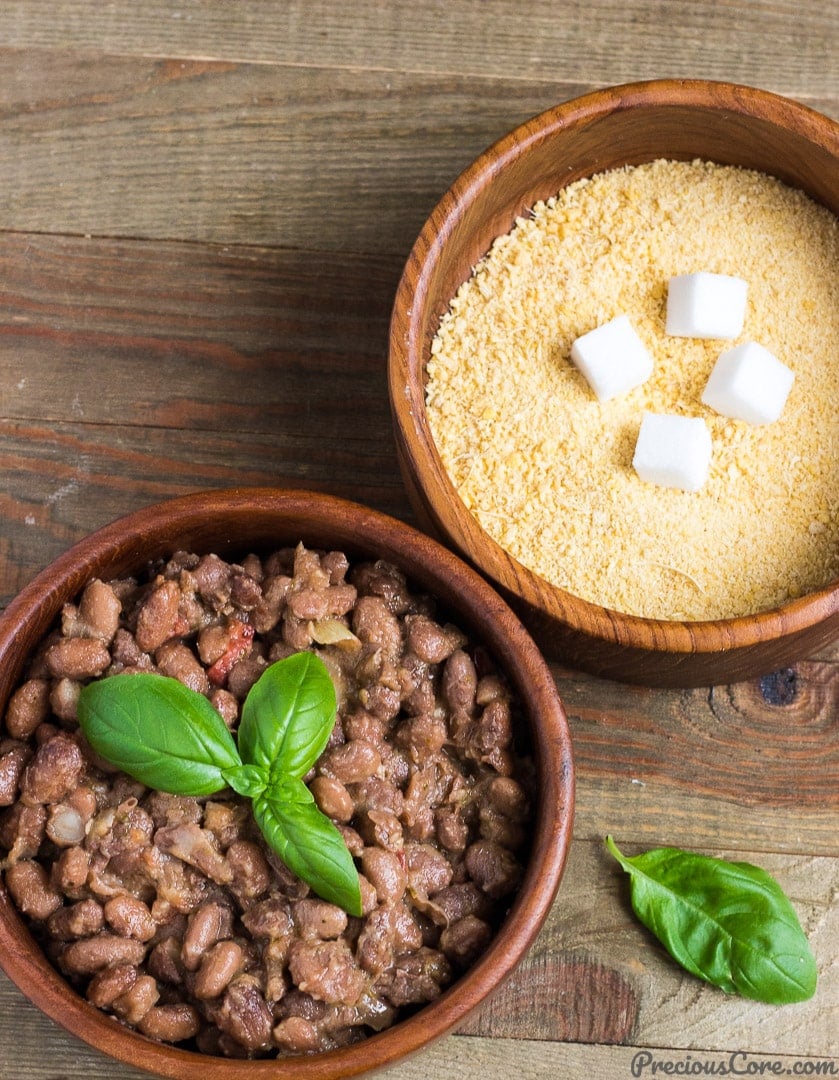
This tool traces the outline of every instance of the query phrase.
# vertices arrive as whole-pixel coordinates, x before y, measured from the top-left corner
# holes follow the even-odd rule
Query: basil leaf
[[[309,885],[316,894],[353,915],[361,915],[361,897],[357,870],[341,834],[331,821],[318,809],[302,781],[296,780],[293,784],[287,781],[281,785],[281,791],[271,786],[253,800],[254,815],[267,841],[289,869]]]
[[[222,774],[225,781],[237,794],[250,798],[256,797],[268,784],[269,778],[267,770],[259,766],[248,764],[240,764],[228,769],[224,769]]]
[[[223,773],[241,763],[234,741],[221,716],[205,697],[172,678],[150,673],[115,675],[89,683],[81,691],[78,704],[79,723],[88,741],[95,751],[119,768],[147,786],[174,794],[197,796],[213,794],[227,786]]]
[[[324,749],[334,725],[337,705],[334,684],[322,660],[313,652],[299,652],[270,665],[251,688],[244,702],[238,733],[239,750],[243,761],[268,768],[273,778],[281,774],[297,777],[305,775]]]
[[[624,857],[610,836],[606,838],[606,847],[631,877],[631,902],[636,915],[687,971],[729,992],[774,1005],[809,1000],[816,991],[817,965],[792,905],[774,879],[762,869],[745,862],[732,862],[670,848],[658,848],[634,857]]]

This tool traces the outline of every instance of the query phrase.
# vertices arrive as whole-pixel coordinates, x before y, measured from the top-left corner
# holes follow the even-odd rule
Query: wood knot
[[[500,989],[458,1029],[459,1033],[499,1038],[525,1038],[541,1040],[612,1044],[627,1044],[633,1038],[637,1023],[639,1004],[635,989],[625,974],[591,959],[541,955],[528,958]]]
[[[759,678],[759,686],[761,694],[766,702],[771,705],[782,707],[791,705],[796,699],[798,692],[798,677],[794,668],[784,668]]]

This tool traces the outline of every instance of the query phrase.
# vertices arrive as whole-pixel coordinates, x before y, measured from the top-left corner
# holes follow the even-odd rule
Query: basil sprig
[[[334,685],[323,662],[314,652],[300,652],[269,666],[251,688],[243,705],[237,745],[219,713],[204,696],[172,678],[150,673],[122,674],[91,682],[82,689],[78,704],[79,723],[89,743],[101,756],[148,787],[178,795],[205,796],[229,787],[252,800],[254,816],[266,840],[287,866],[323,898],[358,916],[362,913],[358,873],[340,832],[318,808],[302,779],[323,751],[334,725],[337,705]]]
[[[606,847],[630,876],[630,897],[635,914],[686,970],[730,993],[773,1004],[807,1001],[815,992],[817,977],[816,962],[793,907],[775,880],[761,868],[745,862],[732,862],[672,848],[657,848],[630,858],[621,854],[610,835],[606,837]]]

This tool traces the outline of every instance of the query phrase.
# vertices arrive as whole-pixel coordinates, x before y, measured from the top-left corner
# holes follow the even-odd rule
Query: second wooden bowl
[[[626,615],[592,604],[552,585],[517,562],[484,531],[459,498],[435,447],[425,412],[425,372],[432,339],[452,298],[497,236],[508,232],[520,214],[573,181],[608,169],[660,159],[689,160],[697,158],[768,172],[839,214],[839,124],[803,106],[764,91],[725,83],[665,80],[614,87],[566,103],[533,118],[496,143],[459,177],[431,214],[411,252],[395,299],[390,334],[389,385],[400,464],[414,509],[425,527],[442,537],[500,587],[545,651],[580,669],[626,681],[659,686],[692,686],[724,683],[763,674],[807,655],[832,639],[839,630],[839,581],[777,609],[746,617],[700,622],[665,621]]]

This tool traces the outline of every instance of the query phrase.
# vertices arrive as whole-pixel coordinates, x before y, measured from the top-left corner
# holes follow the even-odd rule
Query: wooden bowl
[[[267,1080],[281,1075],[287,1080],[338,1080],[391,1064],[452,1030],[507,977],[528,949],[550,909],[562,874],[571,834],[574,782],[568,724],[555,684],[535,644],[511,610],[479,575],[433,540],[402,523],[353,503],[318,494],[267,489],[239,489],[186,496],[144,509],[112,523],[74,546],[29,584],[0,617],[0,715],[23,674],[33,650],[55,622],[63,604],[77,596],[91,577],[113,578],[142,570],[147,561],[183,549],[232,557],[298,543],[342,550],[351,556],[384,558],[398,565],[412,582],[438,597],[447,613],[489,648],[524,704],[538,775],[537,810],[530,857],[520,889],[499,932],[481,958],[437,1000],[389,1029],[351,1046],[306,1057],[244,1061],[211,1057],[157,1043],[124,1027],[80,997],[50,964],[20,917],[5,889],[0,887],[0,963],[8,975],[37,1006],[72,1033],[112,1057],[176,1080]]]
[[[432,340],[454,294],[498,235],[507,233],[528,208],[576,180],[608,169],[660,159],[705,160],[751,168],[773,175],[839,213],[839,124],[807,108],[764,91],[725,83],[683,80],[646,82],[605,89],[553,108],[518,127],[487,150],[458,178],[433,211],[411,251],[395,299],[390,333],[389,388],[400,465],[414,509],[423,527],[444,539],[499,587],[547,653],[579,669],[625,681],[662,686],[692,686],[724,683],[766,673],[807,655],[832,639],[839,628],[839,583],[759,615],[713,621],[679,622],[629,616],[595,605],[550,584],[521,565],[488,536],[462,502],[446,472],[431,435],[425,409],[425,373]]]

